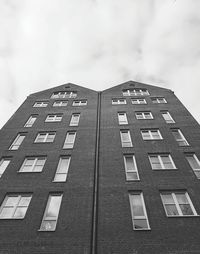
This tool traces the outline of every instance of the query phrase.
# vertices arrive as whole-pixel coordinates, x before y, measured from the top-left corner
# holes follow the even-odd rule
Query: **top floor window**
[[[149,95],[149,93],[147,89],[140,89],[134,88],[136,89],[127,89],[123,90],[123,96],[132,96],[136,95],[134,96],[143,95]]]
[[[73,101],[72,107],[73,106],[83,106],[87,105],[87,100],[85,99],[81,100],[79,100]]]
[[[125,104],[126,104],[126,100],[125,99],[121,99],[113,98],[112,101],[112,105]]]
[[[151,99],[154,104],[158,104],[167,103],[166,99],[163,97],[153,97],[155,98],[151,98]]]
[[[77,94],[77,92],[73,91],[62,91],[58,92],[54,92],[51,97],[52,98],[56,99],[60,98],[64,99],[65,98],[76,98]]]
[[[33,106],[34,107],[47,107],[48,103],[49,102],[41,101],[39,102],[35,102]]]

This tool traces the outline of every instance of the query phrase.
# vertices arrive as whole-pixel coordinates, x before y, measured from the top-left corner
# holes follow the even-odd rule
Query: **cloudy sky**
[[[97,90],[102,90],[129,80],[134,80],[149,84],[156,85],[172,89],[200,123],[200,101],[199,97],[200,91],[200,0],[194,0],[17,0],[0,0],[0,128],[5,123],[24,100],[31,93],[69,82]]]

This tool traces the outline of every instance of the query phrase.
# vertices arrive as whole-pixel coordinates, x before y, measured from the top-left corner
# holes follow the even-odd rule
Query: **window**
[[[67,177],[70,161],[70,156],[62,156],[59,161],[56,173],[54,178],[54,182],[65,182]]]
[[[40,142],[44,143],[46,142],[50,143],[48,142],[53,142],[56,134],[55,132],[45,132],[41,133],[38,133],[38,134],[35,140],[35,143],[42,143]]]
[[[40,231],[53,231],[56,229],[57,219],[58,221],[58,216],[62,199],[62,194],[50,194],[48,200],[47,204],[43,218],[40,228]]]
[[[118,112],[118,119],[119,125],[129,124],[128,123],[127,116],[125,112]]]
[[[131,99],[132,104],[147,104],[146,100],[142,98],[137,98],[139,99]]]
[[[187,146],[189,145],[187,141],[184,136],[180,130],[181,129],[172,129],[172,133],[179,146]]]
[[[11,194],[6,196],[0,208],[0,219],[22,219],[24,218],[28,208],[30,202],[32,197],[32,195],[28,194],[27,195],[25,194],[17,195],[19,194]]]
[[[83,106],[87,105],[87,100],[76,100],[75,102],[74,100],[72,106]]]
[[[200,162],[196,155],[194,154],[186,154],[186,158],[188,162],[193,170],[197,178],[200,179]]]
[[[80,113],[73,113],[71,117],[70,124],[70,126],[78,126],[80,117]]]
[[[46,122],[60,122],[62,120],[62,116],[64,115],[60,114],[51,114],[49,115],[48,115],[45,121]]]
[[[125,104],[126,104],[126,100],[124,99],[112,99],[112,105]]]
[[[163,139],[159,130],[157,129],[152,129],[148,130],[141,130],[141,132],[143,140],[159,140]]]
[[[149,95],[149,93],[147,89],[125,89],[127,90],[123,90],[123,96],[130,96],[137,95],[135,96],[142,95]]]
[[[71,131],[67,132],[67,133],[63,148],[65,149],[69,149],[73,148],[75,140],[76,134],[76,132],[74,131]]]
[[[32,106],[35,107],[47,107],[48,103],[49,102],[34,102],[36,103]]]
[[[162,192],[161,195],[162,202],[167,216],[169,217],[180,216],[192,216],[197,215],[189,196],[187,192],[183,191],[168,192],[166,191],[167,192]]]
[[[69,101],[56,101],[53,103],[53,107],[60,107],[67,106],[68,102]]]
[[[151,99],[153,103],[158,104],[167,103],[166,99],[163,97],[154,97],[156,98],[151,98]]]
[[[121,130],[120,132],[122,147],[132,147],[132,143],[131,139],[130,132],[129,130]]]
[[[124,155],[124,162],[126,175],[126,179],[127,181],[132,180],[139,180],[139,177],[136,163],[135,156],[133,155]]]
[[[46,157],[26,157],[19,171],[20,172],[41,172],[44,166],[46,159]]]
[[[25,137],[25,134],[18,134],[17,136],[10,147],[9,150],[18,150]]]
[[[175,123],[175,122],[172,117],[168,111],[164,112],[162,112],[162,115],[164,119],[166,122],[167,123]]]
[[[130,203],[132,216],[133,225],[133,229],[136,230],[150,230],[150,226],[148,220],[146,209],[142,192],[137,192],[135,193],[130,193],[129,196]]]
[[[153,119],[153,116],[151,112],[136,112],[135,115],[136,113],[136,118],[140,120],[141,119]]]
[[[60,98],[64,99],[65,98],[76,98],[77,94],[77,92],[73,91],[67,91],[63,92],[54,92],[52,96],[50,97],[56,99]]]
[[[153,170],[166,169],[176,169],[176,167],[170,155],[171,154],[163,154],[157,155],[151,154],[153,155],[149,155],[149,159],[151,164],[151,166]]]
[[[37,118],[37,115],[32,115],[32,117],[31,115],[26,123],[25,123],[24,127],[32,127]]]
[[[11,160],[10,158],[2,158],[0,161],[0,177],[1,177],[9,164]]]

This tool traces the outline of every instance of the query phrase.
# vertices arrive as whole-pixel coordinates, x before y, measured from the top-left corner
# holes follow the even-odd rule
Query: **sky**
[[[0,0],[0,109],[0,129],[26,98],[29,94],[64,84],[69,82],[96,90],[103,90],[127,81],[131,80],[172,89],[198,122],[200,121],[200,0],[194,0],[17,0]]]

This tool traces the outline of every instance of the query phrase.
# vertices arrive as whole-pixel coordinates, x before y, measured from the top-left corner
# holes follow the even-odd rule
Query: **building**
[[[0,131],[0,254],[59,254],[63,253],[80,254],[193,254],[200,253],[199,229],[200,225],[200,128],[196,121],[171,90],[130,81],[100,92],[98,92],[72,84],[67,84],[31,94]]]

